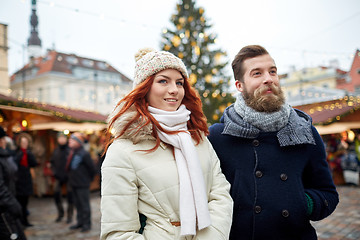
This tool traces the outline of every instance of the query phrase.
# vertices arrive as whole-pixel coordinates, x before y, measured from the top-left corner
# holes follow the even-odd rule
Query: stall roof
[[[101,123],[105,123],[107,116],[97,113],[93,112],[74,109],[66,108],[58,106],[41,103],[25,101],[26,100],[17,99],[13,97],[0,94],[0,108],[4,109],[5,108],[12,108],[12,110],[21,111],[27,111],[34,114],[51,116],[71,122],[86,122]]]
[[[345,117],[358,111],[360,107],[360,98],[358,97],[346,96],[346,97],[339,99],[323,102],[318,103],[299,106],[295,106],[293,107],[305,112],[311,116],[314,124],[317,125],[327,125],[336,122],[343,121]],[[359,119],[354,119],[351,121],[360,121],[360,117]]]
[[[356,129],[360,128],[360,97],[354,96],[345,96],[344,98],[328,101],[318,103],[299,106],[295,106],[293,107],[305,112],[311,116],[314,124],[320,134],[327,134],[338,133],[352,129]]]

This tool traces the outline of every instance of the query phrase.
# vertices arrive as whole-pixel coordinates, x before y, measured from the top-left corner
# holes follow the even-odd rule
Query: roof
[[[312,86],[302,90],[302,94],[298,94],[294,96],[288,97],[287,102],[291,105],[297,106],[300,105],[310,104],[328,101],[342,98],[346,96],[347,92],[346,90],[338,89],[327,88],[321,87]]]
[[[301,110],[305,112],[311,116],[313,121],[314,125],[327,125],[336,122],[349,121],[353,122],[356,121],[360,122],[360,116],[352,119],[348,116],[354,113],[360,113],[359,108],[360,110],[360,97],[350,96],[345,96],[344,98],[328,101],[321,102],[299,106],[294,106],[294,108]]]
[[[107,116],[98,113],[87,111],[73,109],[52,105],[40,103],[32,102],[28,102],[23,100],[17,99],[13,97],[0,94],[0,106],[15,107],[19,108],[19,110],[24,109],[29,109],[34,111],[39,113],[37,114],[49,115],[71,122],[85,122],[102,123],[106,123]],[[15,109],[17,108],[12,108]]]
[[[15,80],[15,75],[16,75],[28,69],[31,69],[35,67],[39,70],[36,73],[37,76],[48,72],[58,72],[63,73],[72,74],[73,69],[77,67],[86,68],[100,71],[111,72],[116,73],[121,75],[122,80],[132,82],[130,79],[121,73],[108,63],[104,61],[95,59],[78,56],[74,54],[68,54],[60,52],[53,50],[48,50],[45,56],[37,57],[32,59],[22,68],[13,74],[11,81]]]

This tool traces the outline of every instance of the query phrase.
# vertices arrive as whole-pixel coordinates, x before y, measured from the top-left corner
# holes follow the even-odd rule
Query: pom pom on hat
[[[133,87],[134,88],[149,77],[163,70],[168,69],[175,69],[182,73],[184,77],[188,78],[188,74],[185,66],[181,59],[177,57],[173,54],[169,52],[163,51],[157,51],[151,48],[143,48],[138,51],[135,55],[135,59],[136,61],[134,78]]]
[[[139,60],[148,53],[150,52],[154,52],[157,51],[151,48],[142,48],[144,49],[140,49],[135,55],[135,61],[137,62]]]

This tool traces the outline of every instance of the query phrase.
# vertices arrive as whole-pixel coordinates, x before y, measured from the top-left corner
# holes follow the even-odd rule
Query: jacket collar
[[[152,124],[148,124],[140,128],[139,127],[143,125],[147,120],[140,117],[135,121],[126,129],[124,134],[119,138],[125,139],[129,139],[135,144],[145,140],[155,140],[152,134],[152,128],[153,128]],[[129,122],[136,116],[137,112],[136,108],[132,105],[128,110],[117,119],[112,126],[115,134],[115,137],[119,136],[119,135]],[[116,107],[112,113],[108,116],[108,122],[119,112],[122,107],[122,105]]]
[[[281,129],[276,133],[280,146],[288,146],[302,144],[316,144],[312,132],[312,121],[310,116],[303,112],[299,110],[292,108],[290,114],[288,123]],[[224,129],[222,133],[233,136],[252,139],[258,137],[261,131],[259,129],[244,121],[235,111],[233,104],[224,111],[224,114],[220,121],[224,123]]]

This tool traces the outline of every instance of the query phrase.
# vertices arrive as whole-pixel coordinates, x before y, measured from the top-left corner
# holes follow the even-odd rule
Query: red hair
[[[115,140],[111,137],[110,130],[116,120],[132,106],[136,108],[137,112],[135,116],[128,122],[115,139],[121,137],[132,124],[139,119],[144,119],[137,128],[137,132],[141,130],[145,126],[151,124],[156,127],[152,127],[152,135],[156,138],[156,143],[155,147],[145,151],[149,152],[155,151],[160,145],[160,139],[156,131],[158,129],[168,134],[175,134],[179,132],[170,132],[163,129],[155,118],[149,113],[148,108],[149,104],[146,100],[146,96],[150,89],[156,75],[152,75],[144,81],[136,86],[133,90],[117,103],[116,107],[122,106],[120,110],[110,121],[107,131],[107,135],[105,153],[110,144]],[[197,144],[199,144],[202,139],[202,133],[206,135],[209,133],[207,125],[207,120],[202,110],[202,103],[198,93],[189,83],[186,77],[183,85],[185,92],[182,102],[191,113],[190,115],[190,119],[187,123],[188,130]]]

